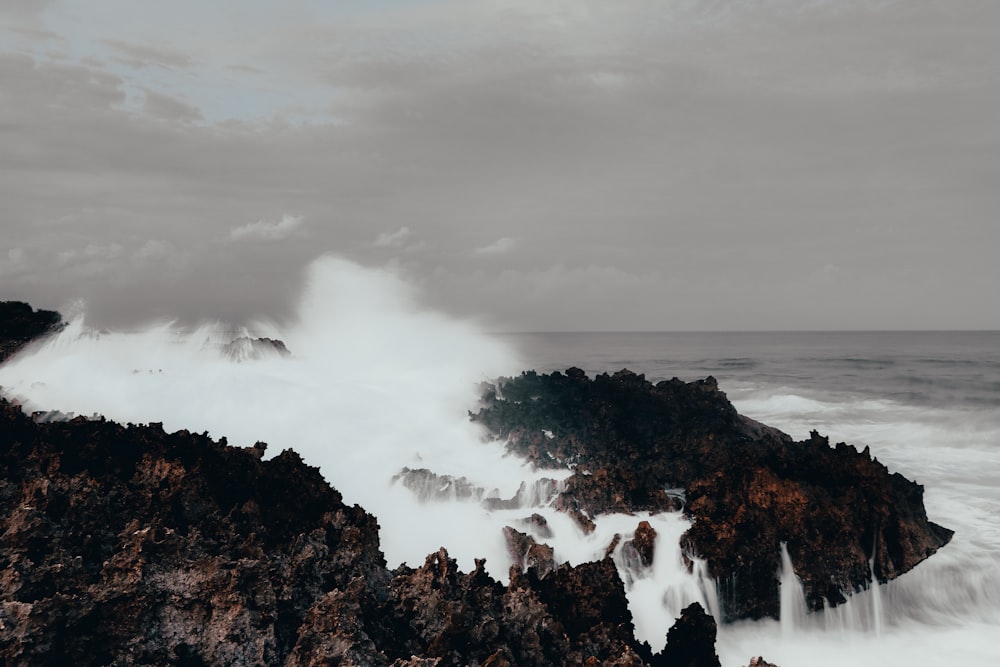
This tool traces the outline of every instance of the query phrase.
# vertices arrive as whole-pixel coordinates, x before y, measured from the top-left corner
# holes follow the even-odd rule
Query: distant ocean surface
[[[924,485],[928,518],[956,531],[953,541],[910,573],[882,587],[874,600],[868,592],[857,596],[855,617],[804,618],[792,632],[773,623],[742,623],[720,629],[719,649],[724,665],[744,665],[749,656],[761,654],[784,667],[827,664],[921,664],[1000,665],[1000,642],[994,640],[1000,627],[1000,332],[779,332],[713,333],[511,333],[501,337],[518,350],[525,367],[547,372],[577,366],[592,374],[629,368],[654,382],[675,377],[688,381],[713,375],[739,412],[803,439],[814,429],[836,441],[871,447],[872,454],[891,469]]]
[[[931,407],[1000,408],[1000,332],[783,332],[535,333],[509,334],[501,336],[519,350],[527,367],[541,371],[562,370],[574,364],[591,374],[627,369],[645,373],[652,382],[675,377],[690,381],[712,375],[734,396],[740,397],[784,387],[814,397],[865,397]]]

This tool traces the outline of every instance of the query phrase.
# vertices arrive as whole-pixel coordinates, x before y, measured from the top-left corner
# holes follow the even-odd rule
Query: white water
[[[474,557],[488,557],[495,575],[506,575],[505,548],[496,521],[484,521],[482,508],[473,503],[417,505],[411,492],[389,481],[403,467],[428,467],[438,474],[458,475],[509,498],[523,481],[540,476],[504,455],[500,444],[483,442],[483,433],[466,418],[466,411],[477,403],[477,383],[517,368],[512,353],[479,333],[473,326],[418,309],[408,287],[396,277],[327,257],[309,267],[297,320],[288,327],[255,324],[253,333],[283,340],[292,353],[288,358],[274,355],[239,363],[221,350],[235,335],[212,325],[182,334],[163,324],[137,333],[91,333],[78,318],[55,338],[0,366],[0,382],[6,394],[21,398],[27,408],[102,415],[123,422],[162,422],[167,430],[185,429],[228,438],[230,444],[248,446],[259,440],[269,443],[268,456],[293,447],[343,494],[347,503],[358,503],[378,517],[385,556],[392,567],[403,561],[420,564],[426,555],[444,544],[466,569],[474,566]]]
[[[797,599],[782,589],[782,621],[745,622],[721,627],[718,646],[723,665],[746,665],[747,656],[761,654],[783,667],[802,665],[812,666],[909,664],[1000,665],[1000,645],[994,640],[1000,627],[1000,487],[1000,415],[976,410],[932,408],[861,397],[805,397],[788,388],[745,387],[730,393],[738,410],[802,439],[814,428],[830,436],[831,443],[842,441],[870,445],[872,455],[890,468],[925,485],[925,503],[930,519],[957,531],[948,546],[899,579],[855,593],[846,604],[818,613],[800,614]]]
[[[351,502],[359,504],[379,519],[382,549],[391,568],[404,562],[415,566],[443,545],[466,571],[484,556],[491,575],[506,582],[511,562],[501,530],[506,524],[531,533],[524,520],[534,512],[544,515],[552,534],[535,536],[553,547],[557,561],[576,564],[602,558],[617,533],[630,537],[643,517],[649,519],[659,533],[655,561],[649,571],[629,572],[618,547],[615,555],[624,576],[636,580],[628,587],[642,637],[662,648],[667,628],[685,605],[696,600],[717,612],[713,586],[684,567],[677,540],[688,524],[678,513],[641,517],[618,515],[598,517],[595,530],[588,536],[566,515],[548,507],[556,486],[546,478],[566,478],[568,471],[536,471],[510,456],[467,418],[467,410],[476,406],[479,382],[522,369],[512,353],[471,326],[419,309],[409,288],[394,276],[327,257],[310,266],[297,321],[286,327],[257,323],[253,335],[283,339],[292,355],[258,354],[247,345],[226,346],[234,337],[247,335],[211,324],[183,334],[165,323],[136,333],[94,333],[78,318],[52,339],[36,345],[0,367],[0,382],[5,394],[21,399],[26,409],[104,416],[122,422],[162,422],[167,430],[205,431],[234,445],[249,446],[260,440],[269,443],[268,456],[293,447]],[[392,480],[404,468],[429,470],[440,477],[418,480],[409,486]],[[488,509],[480,502],[484,498],[514,499],[514,509]]]
[[[552,545],[557,559],[575,564],[602,557],[616,533],[628,539],[641,519],[648,519],[658,534],[653,566],[642,569],[620,543],[613,555],[627,589],[638,637],[660,649],[670,625],[683,607],[696,600],[718,618],[719,606],[714,587],[697,560],[689,574],[677,542],[687,525],[681,514],[598,517],[596,531],[585,536],[569,517],[548,508],[551,473],[538,473],[507,456],[464,416],[477,400],[477,382],[526,368],[510,350],[473,327],[420,309],[408,287],[395,277],[327,257],[310,267],[297,321],[285,326],[255,323],[252,335],[283,339],[293,355],[244,359],[221,350],[235,335],[212,326],[181,334],[165,324],[132,334],[92,334],[79,319],[59,335],[0,366],[0,387],[32,409],[105,415],[120,422],[163,422],[167,430],[207,431],[238,446],[267,440],[270,456],[289,446],[297,450],[352,502],[377,515],[388,565],[422,563],[425,555],[444,545],[466,571],[483,556],[492,575],[505,581],[510,560],[501,534],[504,524],[532,533],[522,521],[533,513],[543,514],[554,536],[536,538]],[[926,485],[930,518],[957,531],[953,543],[900,580],[853,595],[849,603],[821,613],[805,613],[791,563],[775,576],[789,582],[782,588],[783,620],[740,623],[720,628],[718,650],[725,666],[745,665],[751,655],[762,655],[784,667],[923,663],[1000,665],[1000,645],[991,640],[1000,623],[1000,421],[981,412],[917,407],[880,399],[808,396],[786,387],[723,384],[741,412],[802,438],[814,427],[838,440],[871,445],[872,453],[892,469]],[[488,510],[476,499],[434,501],[431,496],[449,497],[447,483],[425,489],[426,501],[392,479],[404,466],[463,478],[486,497],[518,498],[518,509]]]
[[[801,628],[805,620],[808,609],[801,581],[794,571],[794,567],[788,553],[786,543],[782,542],[780,547],[781,563],[779,570],[780,602],[780,608],[779,621],[783,638],[790,638],[794,636],[797,628]]]

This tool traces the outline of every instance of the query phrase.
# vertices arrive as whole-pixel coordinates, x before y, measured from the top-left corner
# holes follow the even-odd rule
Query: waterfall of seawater
[[[666,632],[687,605],[697,602],[718,621],[721,617],[716,582],[708,576],[705,562],[684,553],[680,547],[680,537],[691,525],[678,511],[653,515],[643,513],[633,516],[617,515],[600,519],[609,519],[619,526],[623,541],[616,547],[613,557],[626,588],[626,592],[634,618],[637,639],[648,642],[655,652],[661,650],[666,643]],[[656,532],[652,564],[645,566],[631,553],[628,542],[638,523],[646,519]]]
[[[868,589],[847,596],[847,601],[835,607],[824,604],[823,612],[814,614],[809,612],[801,580],[795,573],[786,543],[782,542],[780,548],[781,563],[778,573],[780,588],[780,610],[779,619],[782,636],[788,638],[800,632],[821,631],[838,634],[844,638],[869,633],[879,637],[882,633],[883,615],[882,593],[874,574],[874,559],[869,561],[871,576]]]
[[[788,637],[795,633],[797,628],[801,628],[805,622],[808,610],[801,580],[796,575],[788,552],[786,543],[782,542],[780,546],[781,563],[778,574],[780,586],[780,610],[779,617],[782,635]]]

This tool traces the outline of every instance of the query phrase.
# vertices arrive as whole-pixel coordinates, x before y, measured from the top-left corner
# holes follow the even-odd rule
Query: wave
[[[423,310],[415,293],[398,277],[326,256],[309,267],[295,321],[285,325],[258,321],[238,334],[282,339],[291,354],[232,354],[233,328],[210,323],[186,332],[164,322],[133,333],[92,332],[79,317],[63,331],[0,365],[0,386],[31,410],[102,414],[121,422],[162,422],[168,430],[206,431],[244,446],[267,440],[270,454],[293,447],[351,501],[377,515],[383,548],[389,565],[415,564],[444,545],[467,571],[483,556],[493,577],[506,581],[511,562],[501,529],[537,513],[546,520],[557,559],[575,564],[602,557],[615,535],[632,532],[640,520],[647,519],[657,528],[657,560],[649,570],[636,567],[620,544],[613,553],[626,585],[639,637],[658,647],[683,604],[696,600],[712,611],[714,586],[697,564],[688,571],[676,541],[687,523],[679,514],[600,517],[593,535],[584,535],[568,516],[549,507],[544,476],[510,457],[464,416],[478,402],[477,385],[484,380],[518,372],[525,366],[512,350],[471,324]],[[988,641],[1000,609],[1000,491],[1000,417],[995,411],[921,404],[906,393],[905,373],[887,381],[898,393],[821,390],[855,388],[854,370],[904,366],[850,356],[824,366],[841,374],[812,377],[792,353],[775,367],[761,357],[727,353],[714,358],[699,353],[687,369],[713,365],[732,370],[734,381],[723,386],[740,412],[803,439],[812,429],[870,449],[886,466],[924,484],[929,517],[957,531],[952,543],[910,573],[884,587],[858,593],[848,606],[827,614],[798,614],[796,623],[748,622],[720,628],[719,651],[725,665],[743,665],[749,655],[761,655],[782,665],[873,664],[935,661],[964,664],[1000,664],[1000,649]],[[628,350],[598,354],[601,363],[578,362],[603,372],[605,363],[666,369],[671,362],[661,351],[647,358]],[[402,469],[431,471],[420,496],[398,478]],[[458,480],[476,492],[458,494]]]

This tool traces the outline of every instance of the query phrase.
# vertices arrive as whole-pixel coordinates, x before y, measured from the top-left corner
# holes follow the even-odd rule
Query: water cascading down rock
[[[707,561],[710,575],[716,579],[723,620],[779,616],[780,600],[777,574],[783,542],[802,582],[808,607],[813,610],[842,603],[851,593],[868,587],[873,578],[882,583],[905,573],[949,541],[953,532],[927,520],[921,486],[888,469],[864,451],[842,443],[833,446],[817,433],[798,443],[782,432],[739,415],[712,378],[689,383],[675,379],[652,384],[642,376],[626,370],[589,379],[581,369],[570,368],[565,373],[539,374],[531,371],[484,386],[482,408],[471,416],[507,442],[509,451],[547,468],[573,468],[554,504],[575,517],[583,530],[591,529],[593,516],[616,512],[664,512],[679,508],[677,489],[684,489],[683,511],[694,523],[680,540],[687,552]]]

